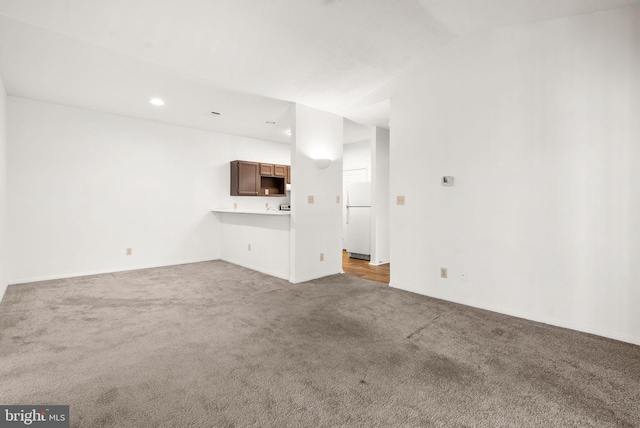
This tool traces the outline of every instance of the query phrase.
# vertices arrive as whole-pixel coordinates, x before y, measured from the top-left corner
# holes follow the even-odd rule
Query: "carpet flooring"
[[[72,427],[570,427],[640,427],[640,347],[629,344],[416,295],[343,274],[297,285],[221,261],[199,263],[10,286],[0,306],[0,404],[69,404]]]

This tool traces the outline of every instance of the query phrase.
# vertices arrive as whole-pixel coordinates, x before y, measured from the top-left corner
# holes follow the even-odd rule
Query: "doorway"
[[[344,273],[389,284],[390,280],[389,223],[390,200],[389,195],[390,182],[389,165],[389,130],[359,124],[345,119],[343,162],[343,245],[342,264]],[[347,204],[353,207],[348,211]]]
[[[347,205],[349,201],[348,193],[348,189],[351,184],[368,181],[369,176],[367,168],[355,168],[357,169],[343,170],[343,195],[342,197],[343,205],[342,240],[342,248],[347,250],[345,238],[348,225],[348,212]]]
[[[358,277],[369,280],[389,284],[390,280],[390,263],[379,265],[372,265],[369,261],[351,258],[349,256],[347,251],[343,249],[342,262],[343,270],[345,274]]]

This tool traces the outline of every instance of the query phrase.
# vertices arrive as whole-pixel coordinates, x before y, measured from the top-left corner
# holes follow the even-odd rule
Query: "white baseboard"
[[[285,280],[289,280],[289,275],[284,275],[280,273],[266,269],[259,268],[254,266],[228,258],[222,257],[220,260],[230,263],[256,271]]]
[[[314,280],[337,274],[343,274],[345,273],[341,270],[339,271],[330,273],[326,273],[308,276],[297,278],[294,280],[290,280],[291,283],[297,284]]]
[[[519,311],[493,305],[489,305],[472,300],[452,298],[450,296],[440,295],[436,293],[426,292],[417,288],[393,282],[388,285],[394,288],[426,296],[469,306],[494,312],[560,327],[596,335],[637,345],[640,345],[640,337],[630,335],[575,323],[546,316]]]
[[[0,284],[0,303],[1,303],[5,293],[8,286],[8,284]]]
[[[169,263],[138,265],[124,268],[123,267],[119,267],[101,270],[87,271],[71,273],[48,275],[43,276],[14,279],[9,279],[9,285],[16,285],[37,282],[71,278],[112,273],[133,271],[136,270],[153,268],[204,262],[218,260],[218,258],[208,258],[204,259],[182,260]]]

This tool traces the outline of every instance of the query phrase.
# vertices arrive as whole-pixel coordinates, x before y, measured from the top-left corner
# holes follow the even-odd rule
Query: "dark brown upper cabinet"
[[[256,196],[259,194],[260,186],[260,177],[259,170],[260,164],[256,162],[238,161],[231,161],[231,190],[230,194],[233,196]]]
[[[284,177],[278,177],[260,176],[260,184],[259,195],[264,196],[285,196],[285,181]]]
[[[281,177],[286,178],[287,176],[287,170],[288,166],[284,165],[274,165],[274,174],[272,174],[276,177]]]
[[[286,165],[270,164],[260,163],[260,175],[262,176],[281,177],[286,178],[287,174],[287,170],[288,166]]]
[[[236,160],[231,162],[231,196],[285,196],[286,183],[290,183],[290,166]]]
[[[274,164],[267,164],[261,163],[260,166],[260,175],[263,176],[274,176]]]

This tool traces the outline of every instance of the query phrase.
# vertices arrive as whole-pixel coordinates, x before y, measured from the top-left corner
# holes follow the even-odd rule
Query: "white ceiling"
[[[292,101],[343,115],[363,124],[389,127],[389,100],[369,99],[371,94],[387,86],[414,62],[456,37],[478,31],[638,4],[639,0],[234,0],[0,0],[0,73],[9,94],[134,117],[288,143],[288,110]],[[159,96],[167,102],[163,108],[154,108],[147,103],[151,96]],[[211,111],[221,111],[221,116],[212,116]]]

